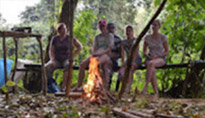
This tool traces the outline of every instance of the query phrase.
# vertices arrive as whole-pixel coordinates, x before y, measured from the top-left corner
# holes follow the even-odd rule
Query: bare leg
[[[155,71],[157,70],[154,70],[152,74],[152,81],[151,79],[152,86],[156,95],[158,95],[157,81],[156,76],[156,72]]]
[[[73,91],[77,91],[77,89],[79,89],[82,85],[82,84],[85,74],[86,67],[88,67],[90,60],[89,62],[90,58],[90,57],[86,59],[80,64],[80,67],[78,75],[78,80],[77,85],[71,90]]]
[[[126,92],[129,92],[131,88],[133,80],[133,74],[135,70],[137,67],[138,66],[134,63],[133,62],[130,73],[129,74],[128,85],[126,89]]]
[[[160,67],[164,65],[165,63],[163,59],[161,58],[156,58],[158,59],[154,59],[152,60],[147,62],[146,66],[147,66],[146,78],[146,82],[143,90],[142,93],[143,95],[147,90],[147,88],[150,81],[154,81],[152,82],[153,84],[153,88],[155,92],[157,95],[158,93],[156,93],[157,91],[158,92],[157,87],[156,74],[155,69],[156,67]],[[152,78],[153,80],[151,80]],[[154,79],[153,78],[154,76]]]
[[[124,77],[125,66],[122,66],[120,69],[119,73],[120,79],[121,82],[122,80],[123,75]]]
[[[151,76],[152,72],[153,64],[150,60],[148,63],[147,61],[146,68],[147,66],[146,77],[146,82],[144,88],[142,92],[142,94],[145,94],[147,90],[148,85],[151,79],[152,74]]]
[[[68,70],[65,70],[63,76],[63,82],[61,88],[63,91],[65,88],[67,83],[68,75]]]
[[[110,75],[110,70],[112,66],[112,62],[111,61],[107,55],[104,55],[100,57],[99,61],[100,65],[102,65],[105,77],[104,82],[106,83],[104,83],[107,90],[109,90],[109,81],[110,77],[109,79]]]

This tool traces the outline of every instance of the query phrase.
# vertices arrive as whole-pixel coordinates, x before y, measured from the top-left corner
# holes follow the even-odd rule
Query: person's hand
[[[156,59],[160,57],[158,56],[153,56],[152,59]]]
[[[95,53],[91,56],[96,57],[101,56],[101,54],[97,53]]]
[[[54,67],[55,65],[55,61],[53,60],[51,60],[51,67]]]
[[[153,58],[153,57],[147,55],[146,57],[150,60],[154,59]]]

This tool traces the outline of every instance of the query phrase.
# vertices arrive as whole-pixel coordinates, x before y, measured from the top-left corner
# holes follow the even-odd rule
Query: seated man
[[[112,63],[109,56],[108,55],[114,42],[114,38],[112,34],[107,32],[107,24],[105,20],[100,20],[98,23],[98,27],[100,30],[102,32],[95,37],[93,49],[92,56],[97,57],[98,57],[99,64],[101,65],[104,72],[104,80],[106,89],[108,89],[109,76],[110,74],[109,69],[112,64]],[[73,91],[80,91],[81,89],[82,84],[85,74],[85,70],[88,66],[90,61],[90,57],[89,57],[83,61],[80,65],[80,68],[78,76],[78,82],[76,86],[71,90]]]
[[[52,78],[53,73],[55,69],[60,68],[64,68],[63,82],[61,88],[61,89],[65,89],[66,85],[67,78],[68,74],[68,67],[70,56],[69,58],[71,52],[70,51],[70,39],[68,34],[67,36],[67,29],[65,24],[64,23],[60,23],[57,25],[56,32],[57,30],[57,35],[52,38],[50,43],[50,47],[49,51],[50,61],[45,65],[46,69],[47,78],[50,79]],[[74,39],[73,43],[76,48],[73,53],[73,57],[80,52],[81,48],[82,50],[82,46],[81,44],[78,40],[74,38]]]
[[[115,72],[118,71],[119,67],[118,62],[121,57],[122,63],[123,65],[124,61],[124,51],[121,50],[123,50],[121,44],[121,38],[117,35],[116,35],[115,31],[116,33],[116,27],[114,23],[108,23],[107,27],[108,31],[109,32],[113,34],[114,36],[114,45],[111,50],[109,54],[110,57],[112,61],[112,67],[111,71],[112,70],[111,73],[109,82],[109,86],[111,85],[112,79],[112,74],[113,74],[112,72],[115,71]]]

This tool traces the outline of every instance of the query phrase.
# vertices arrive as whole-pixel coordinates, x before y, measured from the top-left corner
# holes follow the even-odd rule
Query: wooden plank
[[[123,118],[142,118],[137,116],[136,116],[121,110],[120,108],[113,108],[113,110],[114,114],[115,114]]]
[[[83,93],[81,92],[70,92],[68,97],[73,98],[78,98],[83,97]],[[54,96],[60,97],[64,97],[65,96],[65,92],[58,92],[54,94],[56,95]]]
[[[4,37],[2,36],[9,37],[22,38],[31,37],[43,37],[41,35],[28,33],[19,32],[5,31],[0,31],[0,37]],[[3,34],[4,34],[4,35],[3,36]]]
[[[185,68],[191,66],[191,64],[189,63],[179,63],[177,64],[167,64],[164,66],[157,68],[158,69],[162,69],[177,68]],[[24,66],[27,68],[41,68],[41,64],[25,64]],[[205,67],[205,61],[200,61],[202,62],[195,62],[194,66],[195,65],[204,65]],[[143,63],[137,70],[141,70],[146,69],[146,67]],[[79,70],[80,67],[76,65],[77,66],[73,66],[74,71],[75,70]],[[119,69],[120,69],[120,67],[116,67]],[[87,70],[89,69],[87,68],[86,68]]]

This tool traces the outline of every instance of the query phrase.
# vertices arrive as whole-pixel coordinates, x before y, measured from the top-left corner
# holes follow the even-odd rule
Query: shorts
[[[165,58],[166,57],[161,57],[161,59],[163,59],[165,63],[166,65],[167,63],[167,62]],[[145,63],[150,60],[148,58],[147,59],[146,57]],[[149,54],[148,54],[149,56],[151,55]]]

